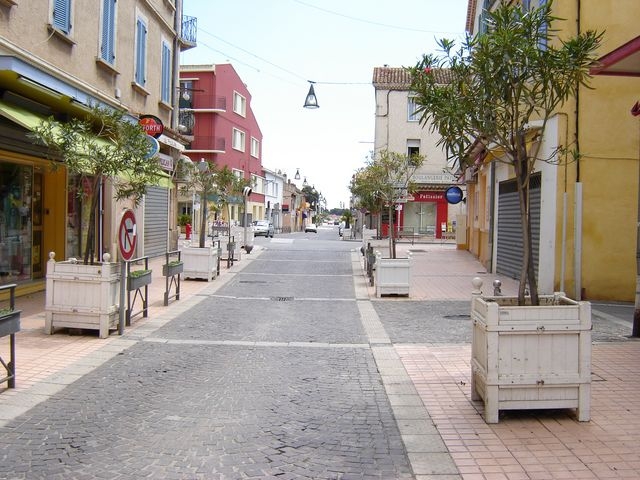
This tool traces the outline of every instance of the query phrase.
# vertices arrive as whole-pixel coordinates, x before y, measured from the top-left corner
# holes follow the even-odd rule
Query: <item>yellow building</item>
[[[107,0],[99,2],[82,2],[75,0],[42,0],[26,2],[3,1],[0,10],[0,284],[19,283],[19,293],[44,288],[44,277],[48,251],[56,252],[56,260],[80,256],[86,237],[88,218],[88,197],[95,195],[101,200],[100,217],[96,223],[98,234],[96,250],[100,255],[109,251],[115,259],[116,232],[122,207],[112,202],[112,187],[107,181],[96,192],[91,191],[90,182],[68,176],[63,164],[53,171],[47,150],[35,144],[29,134],[45,117],[53,116],[62,121],[84,115],[93,104],[127,111],[130,121],[137,121],[144,116],[159,120],[164,126],[164,133],[158,136],[159,150],[155,156],[170,177],[184,147],[184,140],[177,131],[178,94],[177,77],[180,51],[195,46],[195,19],[182,18],[182,0]],[[143,203],[137,211],[139,240],[136,255],[157,255],[166,251],[171,226],[176,224],[175,191],[169,181],[162,185],[149,187]]]
[[[595,76],[590,82],[590,88],[581,87],[576,98],[570,100],[551,118],[541,142],[540,158],[553,157],[558,146],[575,147],[581,154],[577,160],[558,159],[560,164],[539,161],[532,186],[534,251],[540,293],[562,290],[574,298],[616,301],[633,301],[635,292],[636,223],[638,204],[638,122],[628,111],[637,99],[638,83],[628,77]],[[468,247],[491,271],[506,274],[518,272],[522,249],[508,232],[508,215],[512,212],[513,174],[507,166],[491,161],[492,153],[479,149],[471,153],[476,161],[474,168],[467,173],[468,205]],[[599,54],[604,55],[637,36],[637,27],[633,21],[640,16],[640,2],[633,0],[602,1],[598,0],[563,0],[553,2],[553,15],[562,19],[553,25],[561,39],[589,30],[605,32]],[[467,30],[475,34],[480,29],[484,9],[491,9],[500,2],[493,0],[469,0]],[[526,0],[532,8],[545,0]]]

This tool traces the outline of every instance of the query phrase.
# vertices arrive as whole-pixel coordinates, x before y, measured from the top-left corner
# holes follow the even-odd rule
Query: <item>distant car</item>
[[[317,228],[316,224],[312,223],[305,225],[305,233],[311,232],[316,233],[317,233]]]
[[[253,222],[253,228],[254,236],[258,236],[262,235],[266,237],[270,237],[273,238],[274,234],[274,227],[272,223],[266,220],[258,220]]]

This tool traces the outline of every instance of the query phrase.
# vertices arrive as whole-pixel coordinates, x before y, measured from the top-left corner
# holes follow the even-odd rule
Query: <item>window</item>
[[[413,155],[419,155],[420,153],[420,140],[418,139],[408,139],[407,142],[407,156],[410,157]]]
[[[72,9],[71,0],[52,0],[52,8],[51,23],[54,28],[68,35],[71,33],[71,18],[72,14],[71,7]]]
[[[419,121],[419,117],[416,111],[417,108],[416,97],[411,96],[409,97],[408,98],[408,121],[416,122]]]
[[[245,150],[245,133],[240,130],[234,128],[232,134],[232,148],[244,152]]]
[[[171,104],[172,66],[172,50],[169,41],[163,40],[162,45],[161,89],[161,101],[167,104]]]
[[[100,48],[99,58],[112,66],[115,62],[115,30],[116,8],[116,0],[103,0],[102,12]]]
[[[260,150],[260,146],[259,142],[256,138],[252,137],[251,138],[251,155],[256,158],[259,158]]]
[[[244,172],[241,170],[240,170],[233,168],[232,171],[235,176],[240,179],[243,179],[244,177]]]
[[[139,16],[136,20],[135,45],[135,75],[134,79],[136,84],[143,87],[146,85],[146,59],[147,37],[147,20]]]
[[[246,101],[245,97],[241,95],[237,92],[233,92],[233,111],[238,114],[244,117],[246,116]]]

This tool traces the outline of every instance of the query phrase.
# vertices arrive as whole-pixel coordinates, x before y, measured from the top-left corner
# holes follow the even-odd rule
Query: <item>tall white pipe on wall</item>
[[[581,181],[575,184],[575,205],[574,240],[575,244],[574,251],[574,267],[575,287],[574,300],[581,300],[582,295],[581,276],[582,240],[582,214],[583,208],[582,185]]]
[[[563,194],[563,203],[562,226],[561,253],[561,262],[560,285],[560,291],[565,293],[565,285],[566,263],[566,236],[567,222],[568,200],[568,195],[566,191]]]

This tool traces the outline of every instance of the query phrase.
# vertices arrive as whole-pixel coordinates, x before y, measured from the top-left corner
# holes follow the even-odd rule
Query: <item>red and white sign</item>
[[[129,209],[124,212],[121,220],[118,232],[118,243],[121,256],[124,260],[130,260],[133,256],[137,242],[136,221],[133,210]]]
[[[163,122],[157,117],[153,115],[141,115],[140,117],[139,124],[145,132],[153,138],[157,138],[161,136],[164,130]]]

